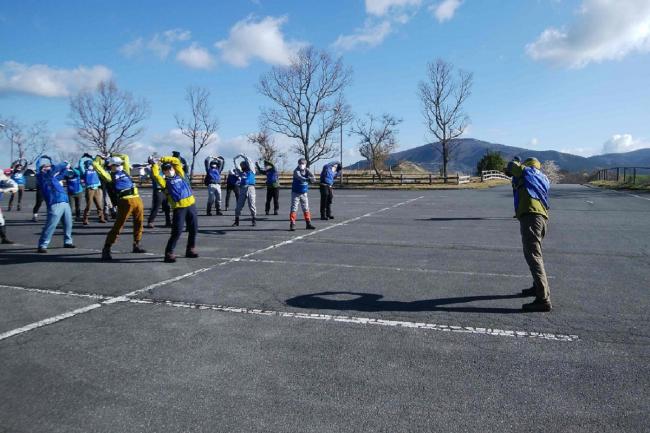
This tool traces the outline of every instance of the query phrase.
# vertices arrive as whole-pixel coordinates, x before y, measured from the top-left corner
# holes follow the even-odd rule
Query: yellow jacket
[[[160,165],[155,163],[152,167],[152,175],[165,193],[168,201],[172,209],[185,208],[195,204],[195,198],[193,194],[185,198],[175,201],[167,187],[167,179],[161,174]],[[160,163],[170,163],[178,176],[184,180],[185,176],[181,161],[175,157],[168,156],[160,158]],[[191,193],[191,186],[190,188],[189,187]]]
[[[113,179],[111,175],[104,167],[104,160],[101,156],[97,156],[93,161],[92,164],[98,174],[103,181],[107,183],[112,183]],[[130,162],[128,155],[124,154],[112,154],[112,156],[121,158],[123,162],[123,166],[124,172],[131,176],[130,173],[131,169]],[[120,197],[122,199],[127,199],[132,198],[139,197],[138,191],[134,181],[133,189],[134,193],[132,194]]]

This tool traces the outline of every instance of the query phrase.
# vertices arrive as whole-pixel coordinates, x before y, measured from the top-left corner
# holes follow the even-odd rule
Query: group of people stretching
[[[73,217],[71,205],[74,204],[76,221],[88,225],[91,206],[95,204],[100,223],[106,223],[110,214],[115,221],[105,240],[101,257],[104,262],[112,260],[112,249],[129,217],[133,218],[133,253],[146,253],[141,244],[144,228],[144,206],[136,184],[131,174],[131,166],[128,155],[115,153],[93,157],[86,152],[75,166],[67,160],[57,164],[46,154],[36,160],[37,197],[33,220],[37,220],[40,202],[46,202],[47,217],[38,242],[38,253],[46,254],[57,225],[62,222],[64,234],[64,248],[75,248],[72,236]],[[185,258],[197,258],[196,239],[198,228],[196,201],[188,174],[187,164],[177,151],[171,155],[159,158],[149,157],[147,171],[152,181],[152,204],[147,227],[152,228],[160,207],[165,214],[165,227],[171,227],[171,235],[166,245],[164,261],[170,263],[176,262],[176,243],[187,226],[188,237]],[[227,173],[225,210],[228,210],[231,193],[235,195],[236,204],[234,226],[239,226],[241,213],[247,203],[250,210],[252,225],[257,223],[255,186],[257,173],[266,175],[266,196],[265,213],[269,216],[272,201],[274,216],[279,214],[279,173],[272,161],[264,161],[262,167],[244,155],[237,155],[233,160],[235,167]],[[293,174],[291,193],[290,230],[295,231],[298,205],[302,208],[307,230],[314,230],[307,196],[310,184],[316,182],[315,177],[307,167],[305,158],[301,158]],[[225,158],[208,156],[205,160],[206,173],[204,183],[208,190],[207,215],[212,215],[212,209],[221,216],[221,184],[225,163]],[[25,161],[18,161],[0,175],[0,200],[5,192],[11,194],[8,207],[11,212],[14,196],[18,195],[17,210],[21,209],[22,197],[25,186]],[[323,167],[320,178],[321,206],[321,220],[334,219],[331,211],[334,181],[341,174],[342,166],[337,162],[330,162]],[[0,241],[5,244],[14,243],[7,238],[4,218],[0,208]],[[82,217],[81,201],[85,194],[85,204]]]

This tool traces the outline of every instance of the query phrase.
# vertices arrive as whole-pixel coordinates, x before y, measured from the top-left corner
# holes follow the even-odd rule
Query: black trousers
[[[18,198],[17,203],[18,208],[20,208],[22,204],[22,200],[25,187],[24,185],[20,185],[19,184],[17,193],[12,193],[11,193],[8,205],[9,208],[11,208],[14,201],[15,195],[17,194]]]
[[[279,188],[272,186],[267,186],[266,197],[265,208],[265,212],[269,214],[271,204],[271,200],[273,200],[274,210],[277,213],[279,209]]]
[[[158,212],[161,207],[165,215],[165,219],[166,225],[171,225],[171,215],[170,217],[171,210],[169,204],[165,195],[161,190],[154,189],[152,192],[152,203],[149,217],[148,218],[148,223],[153,224],[158,214]]]
[[[331,207],[333,200],[333,187],[330,186],[320,185],[320,211],[321,217],[328,217],[332,216]]]
[[[173,253],[176,247],[178,241],[185,228],[185,224],[187,224],[188,230],[188,236],[187,249],[195,248],[198,229],[198,217],[195,204],[190,206],[185,208],[178,208],[173,210],[171,236],[166,247],[165,253]]]
[[[36,199],[35,204],[33,208],[33,214],[38,214],[40,208],[43,202],[43,196],[40,188],[37,187],[36,192]]]
[[[235,198],[235,206],[236,206],[239,199],[239,186],[235,185],[227,185],[227,189],[225,201],[225,208],[227,209],[229,208],[229,204],[231,192],[234,192]]]

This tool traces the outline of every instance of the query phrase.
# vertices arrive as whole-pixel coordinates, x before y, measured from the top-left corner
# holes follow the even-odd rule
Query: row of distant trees
[[[284,135],[294,143],[290,150],[305,159],[308,165],[335,156],[337,139],[347,125],[347,134],[358,137],[358,150],[380,178],[388,155],[397,148],[398,125],[403,121],[390,113],[377,114],[371,113],[355,119],[345,99],[345,92],[352,80],[352,70],[344,65],[341,58],[335,59],[327,52],[310,46],[299,51],[288,66],[276,66],[260,78],[256,88],[270,103],[260,114],[260,132],[250,135],[248,141],[257,147],[262,158],[272,160],[287,157],[273,139],[274,134]],[[114,81],[101,82],[96,89],[82,91],[70,99],[70,120],[76,131],[76,139],[82,149],[104,154],[127,151],[144,131],[144,124],[151,110],[147,99],[134,97],[130,92],[118,88]],[[426,79],[419,83],[418,91],[425,123],[431,136],[439,143],[436,148],[441,155],[443,176],[447,177],[447,168],[457,142],[453,140],[462,135],[470,121],[462,107],[471,93],[472,74],[458,70],[441,59],[428,65]],[[191,157],[191,173],[198,154],[215,140],[219,124],[210,100],[210,91],[201,87],[188,87],[185,98],[190,114],[186,116],[175,115],[176,126],[187,139]],[[40,122],[28,127],[10,119],[5,121],[4,135],[17,148],[17,156],[31,162],[44,152],[48,144],[47,124]]]
[[[497,171],[502,171],[507,163],[500,152],[488,150],[485,155],[481,158],[477,164],[477,172],[479,175],[484,171],[496,170]],[[550,182],[555,184],[561,182],[563,178],[560,168],[555,162],[556,161],[548,160],[542,163],[541,171],[546,174],[550,181]]]

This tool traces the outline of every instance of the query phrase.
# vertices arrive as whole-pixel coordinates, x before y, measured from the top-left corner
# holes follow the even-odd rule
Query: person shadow
[[[393,301],[383,300],[384,295],[369,293],[362,293],[346,291],[326,291],[317,293],[296,296],[285,301],[286,305],[297,308],[317,310],[330,310],[372,312],[433,312],[437,311],[446,312],[469,313],[514,314],[523,312],[518,308],[463,306],[450,306],[457,304],[465,304],[478,301],[503,300],[521,298],[521,294],[501,295],[481,295],[443,298],[409,301]],[[334,299],[327,297],[343,296],[355,296],[351,299]]]

